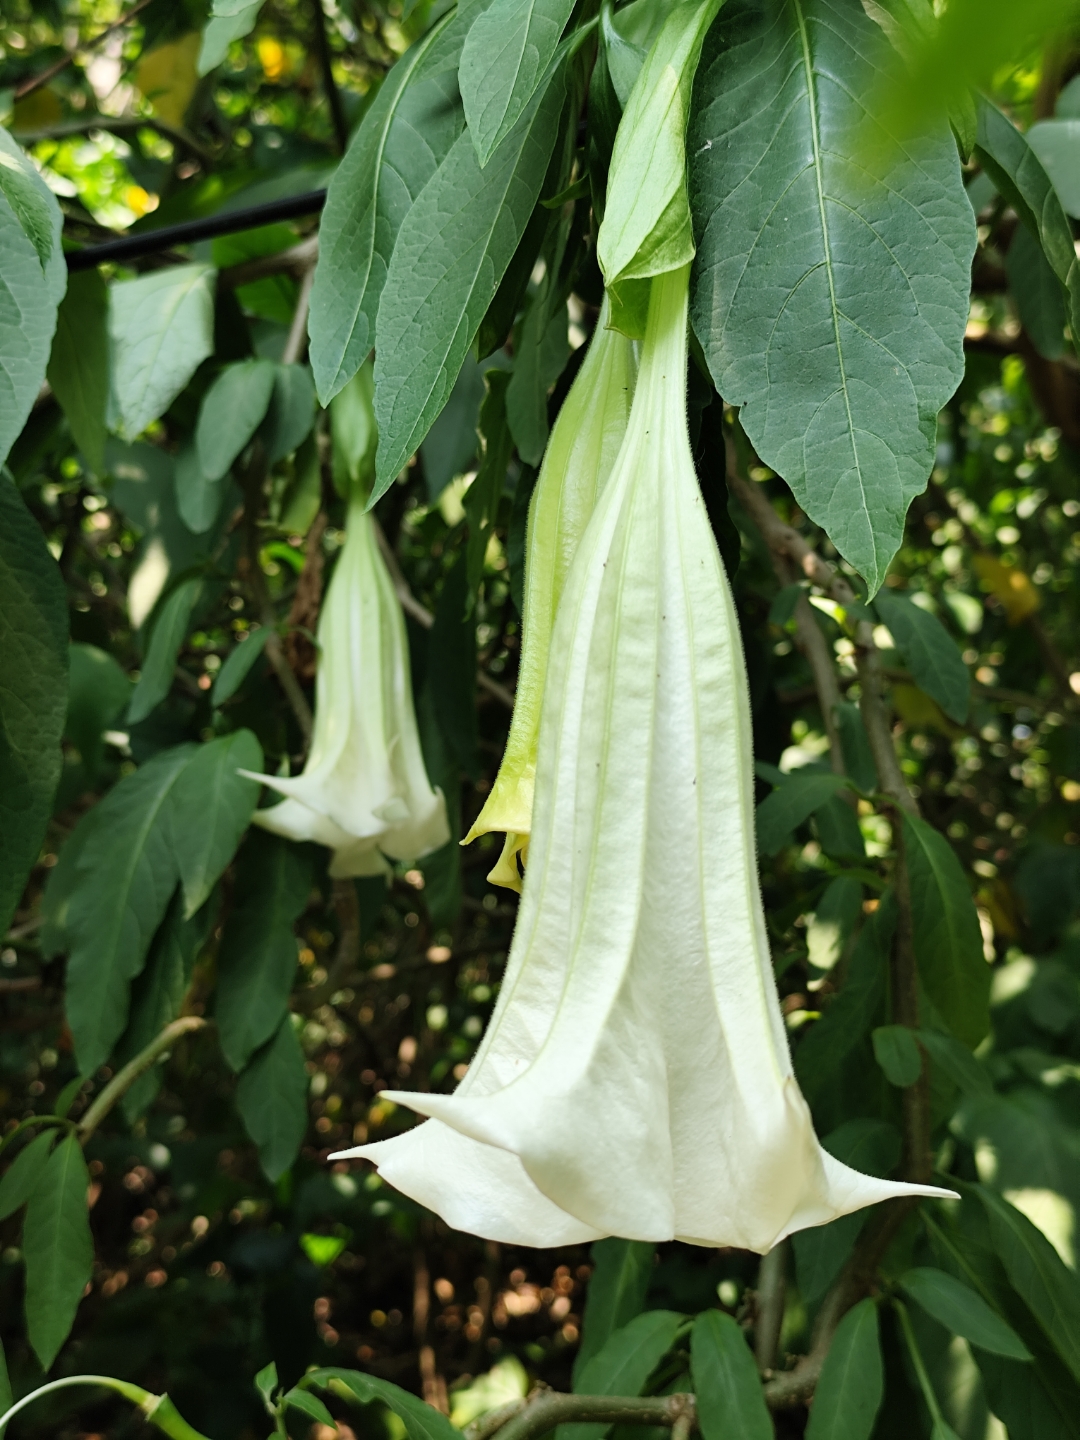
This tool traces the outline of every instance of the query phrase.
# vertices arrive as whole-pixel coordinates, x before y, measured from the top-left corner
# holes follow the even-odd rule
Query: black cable
[[[207,217],[125,236],[99,244],[65,252],[68,271],[88,270],[105,261],[124,261],[166,250],[178,245],[235,233],[277,221],[317,214],[325,204],[326,190],[317,190],[241,210],[223,211]]]

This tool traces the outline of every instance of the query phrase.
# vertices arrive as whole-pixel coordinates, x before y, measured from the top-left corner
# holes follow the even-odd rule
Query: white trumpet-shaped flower
[[[334,850],[330,872],[335,878],[385,873],[387,859],[414,860],[446,844],[450,837],[443,796],[431,786],[422,757],[413,702],[404,618],[387,567],[379,552],[373,521],[357,491],[349,504],[346,537],[321,609],[317,634],[320,649],[312,746],[304,771],[295,777],[252,776],[286,797],[281,803],[254,813],[254,822],[290,839],[315,841]]]
[[[541,709],[552,633],[558,606],[572,559],[616,459],[626,431],[637,368],[631,341],[608,327],[609,307],[606,296],[598,323],[581,368],[563,404],[553,428],[530,505],[527,529],[522,648],[511,726],[500,770],[486,802],[463,844],[491,831],[505,831],[506,838],[500,859],[488,877],[490,881],[521,891],[519,860],[524,861],[529,843]]]
[[[343,1153],[371,1158],[386,1181],[438,1212],[452,1226],[504,1242],[552,1246],[608,1235],[767,1250],[790,1233],[900,1194],[943,1193],[861,1175],[822,1150],[793,1073],[773,977],[757,879],[748,688],[734,607],[691,464],[685,409],[688,267],[654,278],[636,392],[624,444],[571,568],[552,639],[540,737],[531,846],[517,926],[495,1014],[468,1073],[454,1095],[383,1092],[431,1119],[398,1137]]]

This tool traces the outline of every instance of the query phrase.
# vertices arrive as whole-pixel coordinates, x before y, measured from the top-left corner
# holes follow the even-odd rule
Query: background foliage
[[[771,1270],[747,1253],[615,1242],[548,1255],[458,1235],[331,1151],[409,1124],[381,1089],[449,1087],[467,1064],[496,993],[514,919],[513,896],[486,883],[497,836],[457,849],[498,769],[519,651],[524,522],[536,466],[601,300],[590,220],[644,33],[601,16],[602,64],[590,39],[541,86],[571,6],[464,3],[442,21],[429,3],[258,3],[150,0],[130,22],[82,49],[121,13],[109,0],[5,1],[0,18],[0,94],[7,108],[0,273],[30,319],[16,336],[0,315],[6,383],[0,403],[0,551],[3,750],[0,754],[0,1106],[10,1162],[0,1179],[0,1330],[16,1397],[51,1373],[104,1372],[168,1393],[191,1422],[214,1438],[266,1433],[254,1375],[272,1361],[288,1386],[314,1365],[358,1369],[416,1392],[463,1423],[536,1381],[597,1394],[696,1389],[704,1417],[735,1414],[747,1435],[772,1434],[746,1334],[767,1372],[809,1348],[814,1320],[867,1221],[862,1213],[797,1236]],[[1024,29],[988,5],[951,106],[979,237],[968,291],[970,212],[954,178],[954,138],[864,59],[892,12],[872,4],[729,1],[707,42],[690,119],[690,188],[699,248],[689,405],[700,478],[738,603],[754,704],[763,890],[796,1070],[828,1148],[883,1175],[901,1165],[905,1114],[925,1068],[934,1161],[965,1198],[904,1222],[883,1260],[888,1306],[864,1300],[841,1323],[810,1420],[801,1404],[776,1413],[777,1433],[828,1436],[1052,1437],[1080,1434],[1080,1291],[1074,1267],[1080,1184],[1080,625],[1076,215],[1080,207],[1080,50],[1053,6]],[[303,755],[319,598],[343,536],[345,481],[373,464],[358,371],[378,316],[379,521],[401,576],[426,764],[448,799],[455,841],[390,881],[331,882],[325,852],[246,830],[259,790],[236,769],[268,770]],[[935,134],[903,150],[862,138],[868,179],[827,158],[837,209],[825,231],[852,336],[822,327],[822,294],[790,283],[817,197],[799,191],[792,157],[812,107],[807,77],[767,94],[778,61],[798,54],[795,16],[821,36],[844,87],[813,97],[823,124],[854,137],[860,96]],[[902,821],[921,991],[917,1040],[891,989],[896,817],[858,711],[868,626],[876,644],[899,769],[921,811]],[[311,286],[316,217],[275,223],[64,279],[61,246],[80,245],[325,187],[339,163]],[[59,1393],[12,1424],[20,1435],[136,1434],[141,1422],[116,1402]],[[762,498],[856,589],[817,593],[757,522]],[[855,418],[801,411],[798,385],[850,363],[859,382]],[[754,167],[792,195],[787,242],[728,180]],[[362,1387],[351,1411],[338,1384],[332,1410],[360,1433],[419,1433]],[[839,211],[876,205],[891,258],[882,266]],[[754,305],[788,285],[784,332],[763,350]],[[156,1060],[112,1107],[108,1083],[170,1025]],[[897,275],[913,273],[922,293],[918,326],[893,311]],[[414,308],[431,292],[439,350],[419,353]],[[717,127],[734,132],[723,170],[694,141]],[[495,37],[523,58],[512,79],[489,63]],[[461,203],[466,235],[434,225],[449,195]],[[887,371],[867,336],[894,337],[899,369]],[[294,1436],[325,1423],[311,1408],[289,1412]],[[726,263],[754,253],[737,297]],[[856,479],[864,464],[882,481],[865,504]],[[859,450],[884,435],[891,463]],[[760,123],[738,126],[748,89]]]

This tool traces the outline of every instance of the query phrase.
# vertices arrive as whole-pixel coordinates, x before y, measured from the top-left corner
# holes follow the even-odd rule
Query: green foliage
[[[733,1424],[738,1434],[749,1440],[768,1440],[774,1431],[763,1399],[757,1370],[743,1333],[732,1317],[717,1310],[706,1310],[696,1318],[691,1335],[691,1371],[698,1402],[699,1423],[705,1440],[717,1440],[731,1432]]]
[[[575,1375],[574,1392],[585,1395],[640,1395],[650,1377],[686,1325],[686,1317],[678,1313],[664,1310],[646,1310],[612,1332]],[[602,1423],[592,1424],[579,1422],[558,1426],[559,1440],[600,1440],[610,1432],[612,1426]]]
[[[236,1103],[245,1127],[258,1149],[260,1164],[270,1181],[277,1181],[295,1160],[307,1125],[306,1097],[307,1081],[303,1057],[290,1018],[287,1014],[281,1021],[272,1039],[256,1052],[240,1076],[236,1092]]]
[[[39,1172],[29,1194],[23,1232],[23,1250],[26,1268],[26,1317],[29,1340],[44,1369],[48,1369],[69,1333],[80,1298],[91,1273],[93,1249],[86,1204],[89,1176],[81,1147],[75,1135],[61,1139]]]
[[[73,436],[93,471],[102,473],[107,431],[106,421],[109,393],[108,289],[97,270],[74,274],[69,280],[67,290],[57,312],[57,329],[47,370],[47,379],[63,409]]]
[[[917,605],[897,595],[882,590],[874,600],[874,608],[882,621],[889,629],[904,660],[917,684],[938,702],[945,713],[960,724],[967,720],[969,708],[970,679],[959,650],[937,618]]]
[[[787,841],[792,831],[847,786],[844,777],[822,772],[796,773],[780,779],[772,793],[758,807],[756,820],[759,848],[766,855],[776,854]]]
[[[133,439],[166,410],[193,375],[197,366],[213,352],[213,300],[214,268],[203,263],[169,268],[115,284],[110,290],[110,336],[113,349],[113,385],[122,428]]]
[[[869,1440],[884,1396],[884,1377],[877,1308],[872,1300],[866,1299],[851,1309],[841,1322],[827,1355],[817,1387],[807,1432],[808,1440]]]
[[[575,1381],[589,1362],[602,1348],[614,1332],[622,1329],[642,1311],[655,1255],[655,1246],[646,1242],[625,1240],[617,1237],[610,1237],[593,1244],[591,1255],[594,1267],[584,1309],[582,1338],[574,1364]]]
[[[981,1349],[1016,1360],[1025,1361],[1031,1358],[1030,1353],[1016,1334],[986,1303],[974,1290],[942,1271],[923,1266],[906,1272],[900,1282],[903,1289],[920,1306],[952,1332],[961,1336]]]

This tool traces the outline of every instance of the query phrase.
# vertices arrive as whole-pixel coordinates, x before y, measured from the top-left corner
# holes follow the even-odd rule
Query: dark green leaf
[[[495,0],[472,25],[464,45],[459,68],[459,83],[467,122],[481,167],[486,166],[499,143],[510,131],[531,100],[554,55],[563,30],[573,9],[574,0]]]
[[[787,480],[800,504],[877,592],[900,541],[907,507],[925,485],[934,461],[937,414],[963,376],[963,335],[968,316],[970,265],[976,242],[974,217],[963,189],[955,143],[944,117],[900,142],[870,120],[897,64],[886,40],[859,5],[828,0],[731,0],[705,41],[688,138],[691,200],[699,242],[692,305],[693,322],[719,393],[741,408],[741,423],[762,460]]]
[[[39,854],[61,769],[61,741],[67,704],[67,604],[63,580],[41,532],[8,475],[0,475],[0,677],[0,934],[5,934],[29,873]],[[0,216],[0,255],[2,251],[2,220]],[[0,346],[3,342],[3,323],[0,319]],[[0,259],[0,286],[4,261]]]
[[[131,698],[127,716],[128,724],[134,725],[147,717],[151,712],[170,693],[180,650],[186,636],[192,613],[201,595],[202,581],[196,576],[181,582],[162,604],[155,621],[139,679]]]
[[[172,851],[170,805],[174,788],[196,747],[182,746],[164,752],[118,783],[81,821],[48,879],[44,905],[57,931],[56,949],[69,948],[66,1007],[81,1073],[89,1075],[107,1060],[113,1044],[126,1027],[130,981],[142,970],[148,948],[177,884],[178,872]]]
[[[91,1273],[93,1248],[88,1215],[87,1196],[90,1180],[79,1142],[73,1135],[60,1141],[40,1175],[29,1200],[23,1231],[23,1249],[26,1271],[25,1309],[29,1341],[43,1368],[48,1371],[70,1330],[78,1304]]]
[[[307,1077],[303,1055],[288,1013],[282,1021],[273,1039],[254,1056],[237,1081],[236,1105],[247,1132],[258,1148],[262,1170],[274,1182],[291,1166],[299,1151],[307,1125]]]
[[[603,1346],[614,1331],[621,1329],[641,1312],[655,1260],[654,1243],[611,1237],[594,1242],[591,1252],[593,1270],[587,1289],[580,1345],[574,1364],[575,1389],[577,1379],[586,1364]]]
[[[477,427],[480,407],[486,392],[484,374],[491,366],[466,359],[445,407],[433,423],[421,446],[428,501],[434,503],[451,480],[471,469],[478,449]]]
[[[269,628],[263,627],[257,630],[248,632],[245,638],[233,647],[215,678],[211,692],[211,702],[216,707],[223,705],[237,691],[260,656],[271,633]]]
[[[858,706],[842,700],[834,706],[834,716],[839,732],[844,761],[845,771],[859,790],[865,793],[873,793],[878,787],[878,778],[868,739]]]
[[[1006,1200],[985,1186],[978,1186],[978,1192],[988,1215],[993,1242],[1013,1286],[1035,1316],[1047,1338],[1075,1379],[1080,1380],[1080,1279],[1066,1267],[1049,1241],[1030,1221]]]
[[[174,471],[177,507],[184,524],[195,534],[204,534],[212,527],[221,509],[223,486],[221,479],[211,479],[203,470],[197,445],[193,441],[181,449],[176,456]]]
[[[104,465],[109,380],[108,291],[99,271],[93,269],[73,274],[58,311],[56,332],[48,365],[47,378],[66,416],[72,435],[92,470],[100,474]]]
[[[1039,354],[1049,360],[1058,360],[1065,354],[1066,346],[1064,335],[1066,320],[1065,292],[1036,238],[1027,226],[1017,225],[1005,257],[1010,286],[1023,326]]]
[[[242,851],[237,871],[237,903],[224,929],[218,956],[218,984],[215,1011],[223,1053],[234,1070],[242,1070],[254,1052],[275,1034],[287,1010],[289,994],[298,968],[298,946],[293,924],[307,905],[312,879],[311,861],[307,848],[254,829]]]
[[[377,481],[372,500],[383,494],[419,445],[448,398],[473,339],[532,215],[555,140],[564,89],[561,64],[556,63],[554,74],[543,83],[488,167],[481,171],[470,135],[461,134],[401,225],[378,315],[375,410],[379,429]]]
[[[59,303],[64,293],[67,273],[59,242],[62,219],[58,204],[30,160],[5,130],[0,126],[0,176],[6,183],[0,185],[0,378],[0,464],[4,461],[27,419],[45,377]]]
[[[311,370],[306,364],[277,364],[275,368],[273,389],[268,410],[259,431],[270,465],[294,452],[307,437],[314,423],[316,399]]]
[[[0,1417],[13,1405],[13,1395],[11,1387],[6,1359],[2,1345],[0,1345]]]
[[[492,369],[485,374],[486,394],[480,410],[479,429],[482,451],[479,469],[465,496],[464,506],[469,528],[467,548],[467,584],[470,603],[475,596],[483,576],[484,558],[506,481],[508,467],[513,451],[513,440],[507,422],[507,391],[512,377],[504,370]]]
[[[828,885],[816,907],[807,933],[808,957],[811,964],[822,970],[829,970],[841,959],[861,914],[863,887],[859,880],[849,876],[839,876]]]
[[[260,783],[240,773],[243,769],[258,774],[262,769],[262,750],[252,731],[241,729],[200,747],[191,758],[173,793],[171,812],[172,845],[184,893],[186,918],[190,918],[204,904],[221,873],[234,855],[257,803]]]
[[[144,969],[131,987],[129,1023],[117,1046],[117,1062],[121,1065],[134,1058],[178,1015],[189,988],[196,959],[214,919],[216,907],[212,901],[190,919],[185,919],[182,892],[178,890],[169,905],[165,918],[154,936]],[[131,1125],[142,1116],[156,1097],[162,1081],[162,1066],[156,1065],[139,1077],[125,1093],[121,1102],[125,1117]]]
[[[268,360],[250,359],[226,366],[208,390],[201,404],[196,430],[196,445],[200,467],[205,478],[212,482],[222,479],[253,436],[265,417],[274,391],[278,367]]]
[[[36,1136],[19,1151],[0,1181],[0,1221],[13,1214],[27,1202],[46,1164],[56,1136],[56,1131],[50,1128]]]
[[[865,858],[865,842],[859,825],[856,810],[841,795],[837,794],[828,799],[814,811],[814,822],[818,839],[825,854],[840,863],[848,862]]]
[[[886,1025],[872,1031],[872,1041],[875,1058],[891,1084],[899,1088],[906,1088],[916,1083],[922,1072],[922,1056],[913,1031],[904,1025]]]
[[[918,1037],[927,1051],[933,1064],[939,1067],[949,1079],[967,1095],[977,1099],[991,1095],[993,1091],[992,1081],[983,1065],[971,1054],[970,1050],[952,1036],[938,1031],[924,1029],[918,1032]]]
[[[691,1370],[698,1407],[698,1420],[704,1440],[729,1440],[734,1433],[741,1440],[772,1440],[774,1429],[764,1400],[760,1377],[744,1333],[732,1317],[717,1310],[708,1310],[696,1317],[691,1336]]]
[[[547,413],[549,390],[561,374],[569,357],[568,320],[565,304],[554,292],[554,281],[549,271],[528,305],[514,348],[514,367],[506,397],[507,421],[522,460],[531,465],[540,466],[549,432]]]
[[[64,736],[78,751],[90,782],[95,778],[104,755],[103,732],[115,724],[126,706],[131,693],[131,682],[114,657],[91,645],[74,643],[69,646],[69,679],[67,713]]]
[[[869,1440],[883,1398],[884,1375],[876,1304],[867,1298],[851,1309],[841,1322],[833,1338],[816,1388],[806,1433],[807,1440]]]
[[[795,608],[800,598],[806,594],[807,590],[806,582],[797,582],[783,587],[773,599],[769,609],[768,622],[782,629],[793,619]]]
[[[216,275],[214,268],[203,263],[168,267],[110,286],[110,332],[112,343],[112,381],[123,429],[132,439],[167,410],[204,358],[213,353],[214,290]]]
[[[904,1273],[899,1282],[905,1292],[930,1315],[949,1330],[982,1349],[1015,1360],[1026,1361],[1032,1358],[1027,1348],[1009,1325],[997,1315],[977,1292],[944,1271],[928,1267],[918,1267]]]
[[[976,155],[999,191],[1013,207],[1023,223],[1038,240],[1046,259],[1066,292],[1069,321],[1074,334],[1080,333],[1080,265],[1074,248],[1072,229],[1045,169],[1023,135],[1002,112],[985,97],[978,98],[978,140]]]
[[[974,1049],[989,1029],[990,970],[984,958],[979,919],[959,859],[945,837],[919,818],[904,816],[903,831],[911,895],[915,953],[922,982],[942,1018],[954,1035]]]
[[[792,831],[847,784],[845,777],[825,772],[797,773],[788,775],[756,809],[756,824],[759,850],[766,855],[775,855],[790,838]]]
[[[356,131],[330,185],[320,225],[320,253],[310,302],[311,362],[319,398],[324,406],[353,376],[373,348],[376,317],[398,231],[411,206],[462,130],[463,116],[456,102],[456,66],[461,40],[447,72],[424,79],[421,63],[440,37],[455,27],[449,16],[396,62]]]
[[[638,1315],[624,1326],[613,1332],[575,1377],[575,1393],[593,1395],[640,1395],[656,1367],[673,1345],[679,1330],[687,1323],[684,1315],[664,1310],[651,1310]],[[611,1425],[576,1422],[560,1425],[556,1432],[557,1440],[599,1440],[610,1431]]]
[[[874,601],[874,607],[883,624],[887,626],[905,663],[919,687],[934,699],[949,717],[961,724],[967,720],[970,698],[970,677],[959,650],[938,619],[910,601],[887,590],[881,590]]]
[[[466,615],[468,590],[466,553],[462,553],[444,579],[428,641],[429,680],[436,721],[445,741],[461,769],[474,778],[480,774],[477,749],[476,684],[476,626],[474,617]]]
[[[299,1412],[323,1426],[337,1429],[332,1416],[324,1404],[315,1396],[304,1390],[293,1388],[283,1397],[285,1405]]]
[[[386,1404],[402,1421],[409,1440],[460,1440],[460,1433],[445,1416],[413,1395],[388,1381],[360,1372],[334,1368],[325,1368],[309,1372],[303,1379],[302,1385],[330,1389],[347,1399],[367,1404],[377,1400]]]

